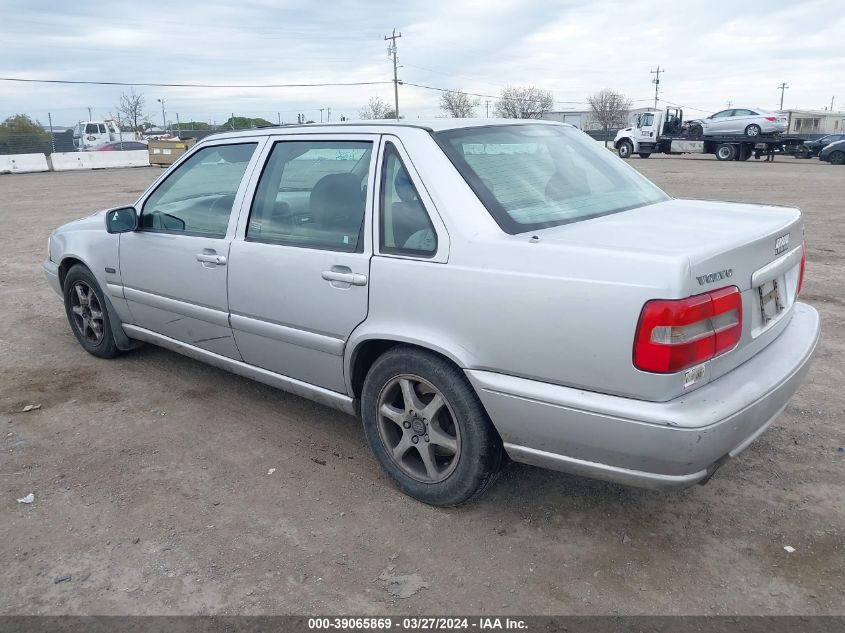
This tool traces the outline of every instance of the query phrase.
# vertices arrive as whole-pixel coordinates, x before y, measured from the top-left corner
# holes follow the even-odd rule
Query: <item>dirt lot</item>
[[[780,419],[741,458],[726,465],[709,485],[671,494],[642,491],[514,465],[478,503],[457,509],[432,509],[399,494],[376,468],[356,419],[151,346],[109,362],[84,354],[71,334],[59,300],[46,285],[40,269],[49,232],[58,225],[102,207],[130,202],[161,171],[152,169],[0,176],[0,253],[0,613],[6,614],[363,613],[672,614],[845,614],[845,395],[845,274],[842,190],[845,168],[788,159],[769,164],[658,157],[630,161],[673,195],[798,205],[806,212],[809,258],[803,298],[821,310],[824,336],[809,378]],[[410,598],[396,598],[388,590],[420,588]],[[31,491],[36,499],[30,506],[15,502]],[[26,404],[42,405],[24,414]]]

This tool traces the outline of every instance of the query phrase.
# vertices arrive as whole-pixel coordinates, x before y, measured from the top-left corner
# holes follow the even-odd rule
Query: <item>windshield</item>
[[[450,159],[503,230],[513,234],[570,223],[660,202],[669,199],[666,194],[591,138],[574,128],[539,124],[528,124],[457,129],[436,133],[435,137]]]

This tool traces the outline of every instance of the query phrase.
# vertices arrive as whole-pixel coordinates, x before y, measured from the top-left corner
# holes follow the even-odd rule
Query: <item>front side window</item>
[[[97,134],[98,132],[98,128],[97,124],[92,123],[88,123],[86,126],[86,134]]]
[[[380,232],[380,252],[427,257],[433,256],[437,249],[437,237],[429,216],[394,145],[387,142],[384,157],[381,179]]]
[[[260,178],[253,202],[246,234],[246,240],[283,244],[294,246],[353,252],[360,249],[365,210],[366,190],[372,152],[372,143],[365,141],[316,141],[282,141],[275,144]]]
[[[641,116],[640,123],[640,127],[647,127],[653,125],[654,115],[651,113],[645,113]]]
[[[253,143],[208,146],[197,151],[184,162],[147,198],[142,210],[139,226],[142,230],[223,238],[226,233],[237,191],[257,144]]]
[[[449,158],[503,230],[513,234],[569,223],[618,212],[667,200],[669,196],[585,134],[568,127],[538,124],[527,124],[456,129],[437,133],[435,137]]]

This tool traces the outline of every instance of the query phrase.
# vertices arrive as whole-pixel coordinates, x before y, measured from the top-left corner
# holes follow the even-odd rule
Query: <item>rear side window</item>
[[[380,233],[380,252],[427,257],[433,256],[437,249],[437,237],[429,216],[394,145],[387,142],[381,176]]]
[[[449,158],[503,230],[512,234],[579,221],[667,200],[667,196],[658,188],[585,134],[569,127],[538,124],[523,124],[457,129],[436,133],[435,137]]]
[[[261,175],[252,206],[246,236],[247,240],[282,244],[292,246],[354,252],[362,246],[361,234],[365,212],[366,188],[372,152],[372,143],[364,141],[284,141],[276,143]]]
[[[85,133],[88,134],[97,134],[98,132],[98,128],[97,124],[89,123],[86,126]]]
[[[198,150],[177,168],[149,197],[144,204],[139,223],[142,230],[220,238],[225,236],[236,195],[248,164],[256,147],[256,143],[211,146]]]

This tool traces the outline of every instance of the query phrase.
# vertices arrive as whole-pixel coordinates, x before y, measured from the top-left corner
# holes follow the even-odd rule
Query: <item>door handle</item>
[[[223,266],[227,264],[227,258],[224,256],[206,252],[196,254],[196,260],[204,264],[210,264],[219,266]]]
[[[360,286],[365,286],[367,283],[367,276],[362,274],[354,273],[347,266],[333,266],[331,270],[324,270],[321,274],[322,279],[332,282],[332,285],[339,284],[347,284],[335,286],[338,287],[347,287],[351,285]]]

